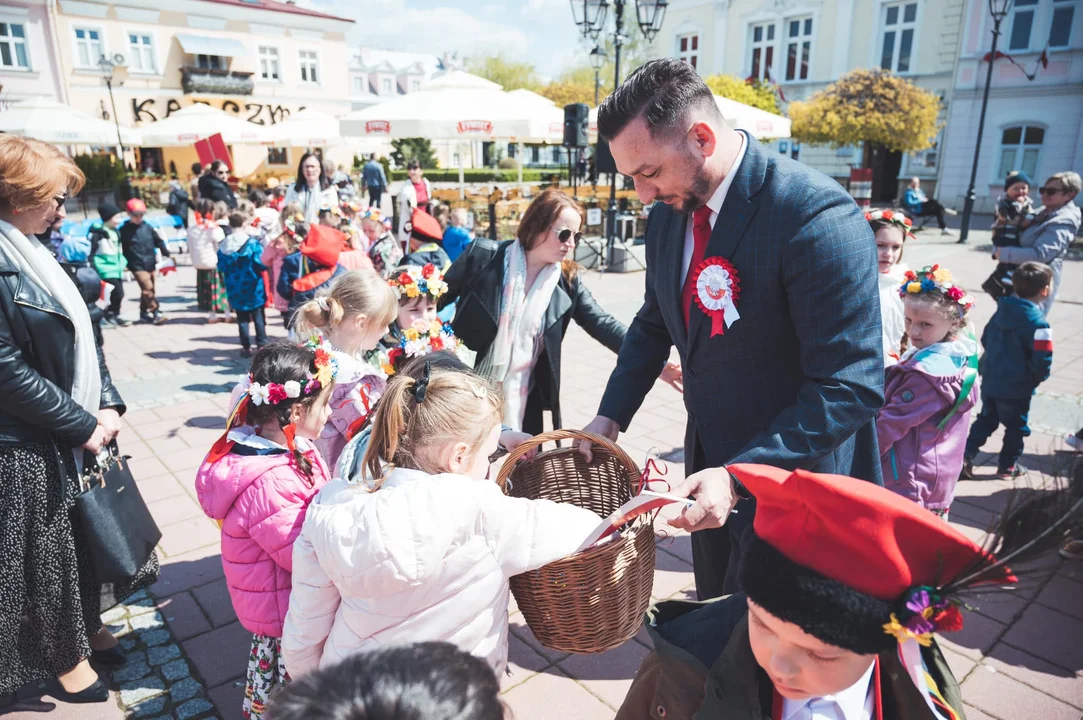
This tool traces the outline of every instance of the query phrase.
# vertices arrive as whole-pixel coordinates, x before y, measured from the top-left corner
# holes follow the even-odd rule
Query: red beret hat
[[[726,467],[755,498],[757,502],[753,527],[756,535],[791,561],[856,590],[882,600],[893,601],[917,586],[937,586],[952,579],[987,553],[936,515],[888,489],[844,476],[811,473],[803,470],[789,471],[761,465],[739,464]],[[1004,567],[1002,575],[987,580],[1004,583],[1016,581],[1010,570]]]
[[[346,235],[335,228],[319,225],[312,225],[300,248],[300,252],[306,257],[324,267],[334,268],[346,243]]]

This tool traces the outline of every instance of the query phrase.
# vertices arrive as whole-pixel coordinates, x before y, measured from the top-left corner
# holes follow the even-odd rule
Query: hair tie
[[[329,312],[329,304],[327,299],[324,295],[316,298],[316,302],[321,311],[325,312]]]
[[[415,381],[415,385],[410,388],[410,392],[414,395],[415,401],[418,405],[424,402],[427,393],[427,389],[431,376],[431,361],[426,360],[422,377]]]

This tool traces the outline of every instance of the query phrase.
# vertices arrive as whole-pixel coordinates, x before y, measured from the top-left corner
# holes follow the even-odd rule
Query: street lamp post
[[[605,49],[597,45],[591,50],[589,58],[591,67],[594,69],[595,80],[594,97],[594,106],[597,107],[599,103],[600,77],[600,69],[604,66],[607,56]]]
[[[621,82],[620,58],[621,49],[626,39],[623,28],[625,6],[633,0],[571,0],[573,18],[582,35],[595,41],[603,34],[609,7],[612,3],[614,11],[614,29],[612,36],[614,51],[614,92]],[[635,0],[636,19],[640,29],[649,42],[659,33],[669,0]],[[610,180],[610,196],[607,211],[607,262],[611,264],[616,222],[616,174],[612,172]],[[596,54],[592,51],[591,62],[597,73],[606,58],[603,53],[598,65],[594,66]],[[596,81],[596,106],[598,85]]]
[[[976,180],[987,107],[996,55],[1001,23],[1008,13],[1012,0],[989,0],[989,8],[994,24],[992,32],[993,37],[989,59],[986,81],[983,93],[972,168],[961,220],[961,229],[958,244],[966,244],[968,240],[970,222],[976,197]]]
[[[117,63],[112,59],[102,55],[98,62],[104,76],[105,83],[107,87],[117,134],[118,157],[121,163],[124,164],[124,148],[121,136],[121,131],[117,114],[112,87],[114,77]]]

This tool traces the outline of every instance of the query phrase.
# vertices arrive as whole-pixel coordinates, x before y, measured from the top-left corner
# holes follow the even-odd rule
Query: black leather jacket
[[[543,350],[534,369],[533,389],[528,400],[523,430],[532,433],[542,432],[540,412],[531,418],[531,411],[536,408],[552,410],[554,428],[561,428],[560,388],[561,344],[570,322],[573,318],[590,336],[615,353],[619,351],[628,328],[601,308],[577,275],[570,281],[563,275],[553,294],[543,320]],[[496,337],[504,279],[504,259],[510,240],[499,243],[479,238],[452,265],[445,275],[448,291],[439,300],[441,308],[457,300],[456,313],[452,324],[456,336],[481,359],[489,352]]]
[[[235,209],[237,206],[237,200],[235,195],[228,184],[218,178],[208,174],[200,177],[198,183],[198,188],[201,199],[209,199],[216,202],[225,202],[230,209]]]
[[[97,425],[97,419],[77,404],[70,396],[74,377],[74,328],[70,319],[56,300],[12,265],[4,254],[0,253],[0,398],[0,445],[53,442],[62,447],[78,447],[88,440]],[[114,409],[123,414],[125,406],[111,379],[100,344],[97,349],[102,385],[101,407]]]

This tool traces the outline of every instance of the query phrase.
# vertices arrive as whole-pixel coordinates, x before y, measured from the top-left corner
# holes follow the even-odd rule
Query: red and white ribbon
[[[729,327],[740,317],[736,305],[740,289],[739,278],[734,268],[726,259],[719,257],[712,257],[704,260],[696,270],[693,279],[696,289],[695,300],[697,304],[712,320],[711,337],[724,334],[724,330]]]

